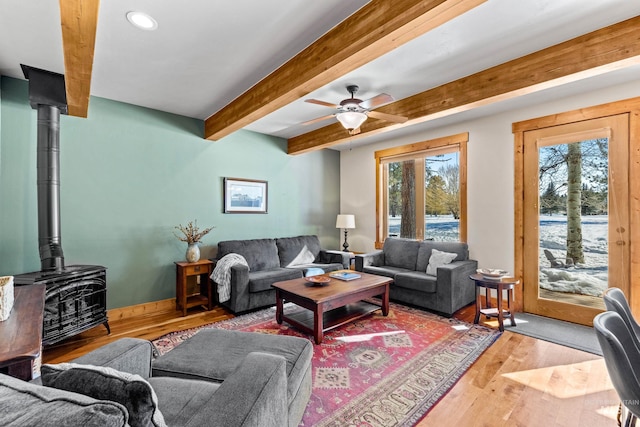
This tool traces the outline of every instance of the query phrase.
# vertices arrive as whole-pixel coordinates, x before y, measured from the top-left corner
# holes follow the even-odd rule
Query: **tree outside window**
[[[377,206],[379,221],[377,243],[379,247],[387,236],[407,238],[421,240],[463,240],[466,236],[466,219],[464,215],[466,194],[466,183],[462,182],[466,174],[466,145],[468,133],[376,152],[379,188]]]

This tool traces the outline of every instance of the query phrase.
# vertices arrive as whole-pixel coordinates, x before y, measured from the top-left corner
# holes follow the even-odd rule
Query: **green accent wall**
[[[203,121],[100,98],[91,97],[88,119],[61,116],[61,215],[62,245],[66,265],[95,264],[107,267],[108,309],[175,297],[175,261],[183,261],[187,245],[174,236],[174,226],[196,220],[201,228],[215,226],[214,230],[203,238],[202,257],[214,258],[217,241],[225,240],[317,234],[324,248],[337,249],[341,246],[334,219],[339,211],[340,157],[337,151],[325,150],[294,156],[286,155],[287,140],[242,130],[216,142],[203,140]],[[0,84],[0,276],[39,271],[36,182],[36,110],[31,109],[28,99],[28,82],[1,76]],[[223,181],[224,177],[268,180],[268,214],[223,214]]]

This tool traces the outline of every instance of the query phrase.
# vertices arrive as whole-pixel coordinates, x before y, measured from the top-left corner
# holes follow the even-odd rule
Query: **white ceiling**
[[[165,0],[102,0],[100,6],[91,89],[92,95],[202,119],[206,119],[365,4],[365,0],[326,0],[318,1],[286,0],[237,0],[230,2],[215,0],[192,0],[185,2]],[[306,97],[337,103],[348,96],[345,86],[352,83],[360,86],[359,99],[367,99],[384,91],[400,99],[640,14],[640,0],[489,0],[469,12],[380,58],[311,93]],[[0,0],[0,74],[23,79],[20,63],[62,73],[64,69],[58,1],[36,0]],[[301,122],[329,114],[333,110],[300,99],[248,126],[248,130],[288,138],[330,124],[332,119],[310,126],[299,126]],[[566,95],[590,88],[603,87],[636,78],[638,69],[610,73],[578,83],[553,89],[447,118],[449,122]],[[154,17],[158,23],[157,31],[138,30],[129,24],[124,14],[131,10],[143,11]],[[373,142],[376,137],[358,140],[358,144]],[[408,133],[410,128],[394,132]]]

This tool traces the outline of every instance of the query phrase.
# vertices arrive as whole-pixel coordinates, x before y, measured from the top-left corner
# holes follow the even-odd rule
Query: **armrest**
[[[120,371],[139,375],[144,378],[150,377],[153,346],[150,341],[134,338],[122,338],[118,340],[107,344],[78,358],[73,360],[74,363],[86,364],[90,365],[110,367]]]
[[[323,263],[341,263],[346,270],[350,267],[350,258],[351,256],[349,252],[338,251],[332,250],[320,250],[320,258]]]
[[[475,273],[477,268],[477,260],[466,260],[462,261],[456,261],[437,268],[437,291],[438,306],[447,309],[442,311],[451,315],[458,307],[462,306],[475,299],[475,286],[469,276]]]
[[[380,266],[384,265],[384,254],[383,250],[378,250],[365,254],[360,254],[355,256],[355,264],[356,270],[362,272],[365,266]]]
[[[438,283],[448,284],[453,287],[460,286],[461,283],[467,284],[472,282],[469,278],[470,275],[475,273],[477,268],[477,261],[473,260],[464,260],[462,261],[455,261],[437,268],[437,279]],[[472,286],[473,289],[476,289]]]
[[[236,264],[231,266],[230,270],[231,272],[231,283],[233,287],[234,283],[237,286],[247,286],[249,281],[248,275],[249,273],[249,267],[245,265],[240,264]]]
[[[241,312],[249,309],[249,267],[241,264],[231,265],[230,272],[231,277],[230,284],[230,301],[225,302],[233,312]]]
[[[210,397],[209,401],[202,405],[203,410],[193,416],[189,421],[188,426],[218,426],[231,427],[242,426],[279,427],[288,425],[288,409],[286,363],[284,357],[265,353],[253,352],[246,357],[241,365],[231,376],[227,377],[214,394]]]

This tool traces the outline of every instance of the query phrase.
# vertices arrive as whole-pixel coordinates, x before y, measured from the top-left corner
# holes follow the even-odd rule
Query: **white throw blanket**
[[[214,269],[210,277],[217,285],[217,290],[220,302],[224,302],[229,300],[231,295],[230,283],[231,279],[231,267],[235,265],[243,265],[248,266],[246,259],[242,256],[234,253],[230,253],[218,260]]]

